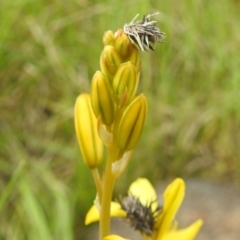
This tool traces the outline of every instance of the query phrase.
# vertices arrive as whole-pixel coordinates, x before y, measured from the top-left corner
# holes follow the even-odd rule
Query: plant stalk
[[[100,236],[99,240],[101,240],[108,235],[109,235],[110,229],[110,210],[113,188],[116,180],[114,176],[111,172],[111,168],[112,164],[116,159],[117,154],[117,150],[116,146],[113,144],[108,147],[108,157],[105,170],[103,179],[102,196],[101,206],[100,215]]]

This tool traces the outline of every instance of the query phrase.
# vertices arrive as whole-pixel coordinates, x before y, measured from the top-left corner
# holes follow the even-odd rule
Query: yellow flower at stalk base
[[[183,180],[179,178],[175,179],[166,189],[163,196],[164,198],[164,203],[162,208],[159,207],[157,201],[157,195],[155,190],[147,179],[143,178],[139,178],[131,184],[128,192],[128,196],[122,199],[120,203],[116,202],[111,202],[111,217],[125,217],[135,229],[141,232],[144,240],[194,240],[202,225],[202,220],[198,220],[186,228],[184,229],[177,229],[177,224],[174,220],[176,214],[183,200],[185,191],[185,184]],[[88,224],[95,221],[99,220],[99,216],[92,209],[97,207],[93,207],[87,214]]]

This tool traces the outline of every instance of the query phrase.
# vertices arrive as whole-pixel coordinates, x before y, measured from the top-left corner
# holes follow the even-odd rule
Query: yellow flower
[[[128,196],[122,199],[121,204],[116,202],[111,202],[111,217],[126,217],[130,222],[133,227],[141,232],[144,239],[159,240],[193,240],[196,236],[202,225],[202,220],[198,220],[185,229],[177,230],[177,224],[174,220],[177,211],[181,204],[184,197],[185,188],[185,184],[183,180],[179,178],[175,179],[167,188],[164,193],[164,204],[162,208],[159,208],[157,201],[157,194],[149,181],[144,178],[139,178],[131,184],[128,192]],[[87,215],[88,223],[99,220],[99,216],[92,211],[89,211]],[[91,207],[96,209],[96,207]]]

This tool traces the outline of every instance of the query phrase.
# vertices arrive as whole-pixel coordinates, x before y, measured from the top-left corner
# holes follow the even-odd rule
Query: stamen
[[[145,205],[142,204],[139,199],[131,195],[126,196],[128,197],[120,198],[120,203],[122,208],[127,214],[127,218],[133,228],[148,236],[151,236],[154,230],[154,226],[157,218],[160,212],[160,208],[158,206],[153,212],[152,208],[152,204],[156,202],[157,201],[152,201],[149,203]]]

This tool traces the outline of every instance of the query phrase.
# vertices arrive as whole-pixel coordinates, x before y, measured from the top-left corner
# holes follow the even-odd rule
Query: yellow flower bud
[[[117,52],[113,46],[107,45],[109,46],[105,46],[103,50],[100,58],[100,62],[101,70],[106,77],[108,78],[109,82],[112,82],[112,79],[122,61],[120,57]]]
[[[115,39],[118,39],[119,38],[124,34],[123,29],[119,28],[121,29],[119,29],[114,33]]]
[[[129,39],[127,35],[123,33],[120,37],[116,39],[115,46],[117,52],[124,58],[128,56],[131,52],[132,48],[132,44]]]
[[[101,140],[98,135],[97,126],[97,121],[94,114],[92,110],[89,94],[82,94],[78,96],[75,105],[75,112],[74,114],[75,128],[78,141],[83,158],[85,164],[90,168],[94,168],[101,164],[103,156],[103,144]]]
[[[113,79],[113,93],[119,97],[123,97],[122,96],[127,89],[128,98],[131,98],[135,93],[138,86],[139,75],[138,75],[135,67],[130,61],[122,64],[121,64],[116,73]]]
[[[141,94],[134,99],[126,109],[123,114],[122,118],[120,122],[117,137],[117,145],[121,150],[128,151],[134,148],[139,138],[143,128],[145,120],[147,108],[147,101],[146,97],[142,94]]]
[[[115,115],[115,105],[112,94],[108,86],[107,80],[101,71],[97,71],[93,77],[91,87],[91,102],[94,113],[97,119],[100,115],[101,116],[102,122],[106,125],[110,125],[113,123]]]
[[[130,55],[128,60],[132,62],[136,67],[137,71],[139,71],[141,66],[141,60],[139,50],[135,47],[133,47],[133,48]]]
[[[110,31],[105,32],[103,38],[103,42],[104,46],[109,45],[114,46],[115,42],[115,37],[113,32],[109,30]]]

